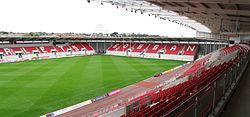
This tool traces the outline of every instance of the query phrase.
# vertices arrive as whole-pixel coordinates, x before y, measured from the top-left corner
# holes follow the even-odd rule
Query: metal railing
[[[217,33],[213,33],[201,32],[197,31],[196,33],[196,37],[198,38],[212,40],[220,40],[225,41],[229,40],[229,37],[227,36],[221,35]]]

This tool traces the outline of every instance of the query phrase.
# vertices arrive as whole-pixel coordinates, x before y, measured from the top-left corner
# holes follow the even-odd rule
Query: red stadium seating
[[[109,51],[115,51],[122,46],[122,43],[113,43],[115,44],[111,45],[112,46],[107,49]]]
[[[163,44],[150,44],[146,52],[147,53],[156,53],[167,45]]]
[[[9,48],[0,48],[0,52],[1,52],[5,55],[7,56],[14,55],[13,51]]]
[[[121,44],[123,45],[119,47],[118,50],[119,51],[125,51],[129,49],[131,45],[133,48],[133,44],[127,43],[123,43],[125,44]]]
[[[0,53],[4,54],[6,56],[15,55],[15,53],[34,54],[33,53],[33,52],[46,53],[52,53],[53,50],[59,52],[68,52],[68,50],[77,51],[83,51],[81,50],[85,49],[89,51],[93,51],[94,49],[87,43],[74,43],[76,44],[72,44],[63,46],[46,46],[30,47],[20,47],[4,48],[0,48]]]
[[[239,45],[235,45],[230,47],[226,47],[205,56],[193,62],[188,63],[185,69],[181,69],[181,73],[177,75],[174,79],[173,84],[171,84],[172,87],[165,89],[167,87],[161,85],[160,89],[156,88],[147,92],[141,96],[137,97],[133,97],[130,101],[124,102],[127,106],[134,102],[135,102],[136,107],[133,107],[132,112],[126,113],[129,115],[122,115],[122,117],[158,117],[169,114],[171,112],[176,109],[181,105],[185,103],[195,96],[206,96],[206,94],[209,94],[209,90],[202,91],[207,87],[218,83],[213,81],[217,80],[223,76],[225,77],[223,73],[231,69],[233,65],[239,61],[240,55],[247,54],[250,48]],[[132,52],[142,52],[146,49],[146,53],[152,53],[154,54],[160,51],[165,49],[165,54],[178,55],[186,55],[189,57],[195,55],[197,51],[199,46],[194,44],[189,45],[185,44],[148,44],[144,43],[142,44],[136,43],[131,45],[128,43],[115,43],[108,48],[108,51],[125,51],[132,47]],[[52,46],[30,47],[24,47],[4,48],[0,48],[0,52],[7,56],[13,55],[17,52],[23,52],[26,54],[31,54],[36,51],[42,53],[51,53],[53,49],[59,52],[66,52],[70,49],[74,51],[82,51],[83,49],[90,50],[88,51],[95,50],[87,43],[75,43],[70,45],[62,46]],[[209,108],[210,110],[211,105],[207,105],[196,113],[200,116],[204,116],[207,115]],[[174,113],[174,116],[181,116],[181,111],[177,110],[180,112]],[[199,101],[205,101],[201,99],[195,98]],[[188,102],[189,106],[193,103]]]
[[[5,54],[5,52],[3,48],[0,48],[0,52],[1,54]]]
[[[135,43],[133,47],[132,52],[141,52],[147,48],[148,46],[149,45],[144,43],[138,44],[140,43]]]
[[[165,54],[172,54],[177,55],[184,47],[184,45],[182,44],[167,44],[167,46],[165,48],[166,51]]]
[[[202,58],[194,62],[190,68],[185,72],[184,71],[184,75],[200,72],[196,70],[201,70],[200,75],[193,76],[186,81],[178,84],[174,86],[167,89],[159,90],[152,93],[145,94],[144,98],[150,96],[151,104],[153,105],[149,106],[145,105],[141,105],[139,108],[135,109],[127,115],[122,115],[122,117],[156,117],[165,115],[167,116],[172,110],[177,108],[180,109],[184,109],[186,108],[181,108],[177,106],[183,103],[191,105],[193,103],[187,103],[184,101],[195,99],[193,98],[189,98],[196,94],[196,96],[200,97],[198,101],[202,103],[204,105],[206,101],[210,101],[210,105],[201,106],[200,104],[200,112],[198,112],[199,116],[206,116],[212,108],[213,100],[210,99],[212,98],[206,99],[202,99],[209,96],[209,95],[213,94],[213,91],[211,87],[214,86],[214,81],[215,81],[221,78],[227,70],[231,68],[235,63],[239,62],[239,57],[235,57],[229,58],[229,61],[223,61],[222,60],[220,64],[214,64],[214,66],[211,66],[207,69],[204,68],[206,64],[210,63],[214,63],[212,62],[205,63],[210,59],[218,62],[217,58],[216,60],[211,58],[217,55],[217,53],[213,53],[216,55],[213,55],[209,54]],[[235,46],[224,48],[219,51],[220,53],[227,54],[231,54],[234,52],[239,50],[243,51],[243,55],[245,49],[247,53],[249,48],[239,47],[239,45],[235,45]],[[176,116],[181,116],[182,112],[178,110],[173,114]],[[140,101],[142,100],[138,99],[133,101],[134,102]],[[209,87],[204,90],[205,86],[209,86]],[[187,55],[192,54],[194,53],[192,52]]]
[[[95,49],[91,48],[93,47],[91,46],[87,43],[79,43],[89,51],[93,51]]]
[[[165,51],[165,54],[169,54],[178,55],[176,54],[183,55],[194,56],[196,53],[198,49],[198,45],[194,44],[159,44],[148,44],[144,43],[140,44],[139,43],[135,43],[131,45],[132,51],[133,52],[139,52],[139,53],[145,50],[147,51],[144,53],[155,53],[155,54],[161,50]],[[130,44],[128,43],[115,43],[112,45],[106,50],[111,51],[125,51],[129,49],[130,48]]]
[[[67,52],[69,50],[73,50],[68,46],[55,46],[55,49],[59,52]]]
[[[70,44],[69,46],[75,51],[81,51],[86,48],[84,47],[79,43],[74,43],[76,44]]]
[[[198,45],[190,44],[192,45],[185,45],[184,50],[183,56],[184,55],[190,55],[194,56],[196,53],[198,49]]]
[[[53,49],[54,50],[56,49],[52,46],[40,46],[42,47],[37,47],[40,52],[43,53],[51,53]]]
[[[36,47],[24,47],[22,48],[24,53],[27,54],[33,54],[34,50],[35,51],[39,52],[38,51]]]
[[[204,66],[207,60],[209,59],[210,55],[209,55],[205,56],[205,57],[198,60],[193,64],[191,68],[190,68],[182,74],[184,75],[182,76],[190,75],[188,74],[194,73],[198,70],[204,70],[205,69]]]
[[[54,47],[57,51],[58,52],[65,52],[63,48],[61,47],[63,46],[54,46]]]
[[[231,60],[231,62],[223,64],[213,68],[206,71],[206,74],[203,74],[203,75],[192,79],[188,81],[175,86],[165,90],[150,95],[153,104],[154,103],[158,102],[157,104],[151,107],[141,108],[139,111],[130,113],[127,117],[148,116],[147,117],[163,116],[162,115],[167,113],[171,111],[170,110],[175,108],[177,105],[186,100],[195,92],[205,86],[211,81],[217,78],[228,68],[229,68],[232,62]]]
[[[18,47],[13,47],[15,48],[11,48],[13,52],[14,53],[19,52],[23,53],[22,49]]]

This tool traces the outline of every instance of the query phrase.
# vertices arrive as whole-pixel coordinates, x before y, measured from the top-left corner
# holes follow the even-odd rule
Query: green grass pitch
[[[40,115],[82,102],[83,101],[102,95],[110,91],[127,86],[150,77],[157,73],[167,70],[179,65],[186,63],[182,61],[162,60],[137,58],[123,57],[99,55],[94,56],[76,57],[34,61],[30,61],[15,63],[6,63],[0,64],[0,117],[36,117]]]

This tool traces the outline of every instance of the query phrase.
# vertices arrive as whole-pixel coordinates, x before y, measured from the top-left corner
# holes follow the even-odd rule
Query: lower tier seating
[[[144,51],[148,46],[148,44],[142,43],[135,43],[132,49],[132,52],[136,52],[140,53]]]
[[[217,56],[216,52],[211,53],[200,59],[192,63],[191,67],[183,73],[184,75],[179,77],[186,76],[195,73],[200,72],[199,75],[193,75],[186,81],[169,88],[157,91],[157,92],[147,94],[143,97],[150,97],[150,104],[140,103],[145,100],[141,99],[135,100],[133,101],[135,102],[139,101],[140,106],[134,106],[131,112],[126,114],[121,117],[151,117],[170,116],[169,113],[178,108],[179,110],[175,111],[175,116],[182,116],[183,113],[180,110],[184,110],[189,109],[185,107],[192,107],[194,100],[189,100],[194,94],[199,94],[199,100],[205,102],[206,104],[203,103],[199,105],[200,109],[197,116],[206,116],[209,112],[208,110],[212,107],[213,101],[208,99],[207,100],[209,94],[213,94],[211,88],[206,90],[202,90],[205,86],[213,86],[213,82],[223,77],[226,71],[232,68],[232,66],[239,62],[240,56],[245,54],[249,52],[249,47],[245,47],[240,45],[233,45],[235,46],[228,47],[218,50],[222,54],[224,54],[221,59],[227,59],[227,61],[223,60],[215,59],[210,59],[215,53],[217,58],[222,56]],[[178,106],[185,103],[186,104],[183,108],[179,108]],[[216,61],[221,63],[219,64],[214,64],[211,60]],[[235,52],[238,52],[237,56],[233,56]],[[184,102],[188,100],[190,101],[190,103]],[[210,66],[207,69],[206,66]],[[198,91],[204,91],[201,93]],[[233,55],[231,56],[228,58],[229,55]],[[216,98],[219,99],[219,97]]]
[[[67,45],[59,46],[36,46],[20,47],[16,47],[4,48],[0,48],[0,54],[4,55],[5,56],[9,56],[17,54],[15,53],[29,54],[40,53],[44,53],[61,52],[65,52],[72,51],[74,52],[86,50],[89,51],[94,51],[94,49],[87,43],[76,43]]]
[[[167,46],[164,44],[149,44],[149,46],[146,52],[147,53],[156,53],[160,51],[160,50],[164,48],[164,46]]]
[[[157,54],[159,52],[164,52],[164,54],[177,55],[181,55],[194,56],[196,53],[198,49],[198,45],[192,44],[171,44],[153,43],[149,44],[143,43],[132,43],[134,44],[126,43],[114,43],[106,50],[111,51],[127,51],[130,47],[132,51],[132,52],[136,52],[141,53],[141,52]]]

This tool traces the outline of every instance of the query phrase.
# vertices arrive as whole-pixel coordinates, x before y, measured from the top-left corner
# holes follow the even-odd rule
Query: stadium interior
[[[78,34],[41,34],[34,36],[27,33],[20,33],[0,32],[0,63],[3,64],[36,60],[66,58],[70,58],[78,56],[84,57],[93,56],[117,56],[127,58],[137,58],[167,60],[185,61],[186,63],[154,75],[149,78],[142,80],[128,86],[113,90],[102,95],[98,96],[77,104],[55,110],[54,108],[49,111],[35,116],[46,117],[146,117],[203,117],[207,116],[212,117],[244,116],[246,117],[250,115],[250,110],[246,110],[250,105],[248,100],[249,94],[246,89],[250,87],[246,83],[249,75],[250,39],[250,0],[88,0],[89,3],[96,2],[100,2],[100,5],[107,4],[111,4],[117,7],[125,8],[134,12],[146,13],[164,20],[168,20],[174,23],[191,28],[197,31],[196,37],[182,37],[178,38],[164,37],[156,37],[152,36],[144,37],[100,36],[89,36]],[[246,109],[242,109],[242,103],[245,103]],[[209,29],[212,33],[203,32]]]

